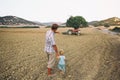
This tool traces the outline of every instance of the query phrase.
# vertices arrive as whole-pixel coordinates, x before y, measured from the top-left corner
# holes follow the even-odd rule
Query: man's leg
[[[47,65],[48,69],[48,75],[51,75],[52,68],[54,67],[55,63],[55,54],[53,53],[49,54],[48,52],[48,60],[49,58],[48,63],[48,67]]]

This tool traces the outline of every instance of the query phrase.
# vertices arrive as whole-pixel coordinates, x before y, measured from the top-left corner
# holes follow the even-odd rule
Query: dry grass
[[[120,80],[120,67],[119,69],[120,63],[120,37],[113,35],[104,34],[97,30],[92,28],[83,28],[85,29],[81,29],[82,35],[80,36],[71,35],[73,36],[58,34],[55,35],[57,44],[59,49],[61,49],[61,48],[65,50],[65,55],[67,59],[66,66],[66,74],[64,77],[59,74],[56,66],[54,72],[56,72],[57,76],[50,79],[51,80]],[[44,50],[45,32],[49,29],[41,28],[39,29],[0,29],[0,80],[50,80],[47,76],[47,69],[46,67],[47,63],[47,59],[46,55],[43,50]],[[66,28],[62,28],[58,31],[63,32],[67,30]]]

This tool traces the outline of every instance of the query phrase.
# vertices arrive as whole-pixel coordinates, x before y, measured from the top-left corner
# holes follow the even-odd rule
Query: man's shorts
[[[49,68],[53,68],[55,64],[55,62],[56,56],[55,58],[55,53],[50,53],[46,52],[47,54],[48,59],[48,63],[47,67]]]

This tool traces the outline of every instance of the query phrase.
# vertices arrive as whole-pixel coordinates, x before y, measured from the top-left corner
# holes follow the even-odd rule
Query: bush
[[[6,26],[0,26],[0,28],[9,28]]]
[[[110,25],[108,24],[104,24],[104,27],[110,27]]]
[[[21,26],[23,27],[18,27],[21,28],[39,28],[39,26]]]
[[[116,32],[120,32],[120,28],[118,27],[114,27],[116,28],[112,29],[112,31]]]
[[[59,28],[66,28],[66,26],[59,26]],[[51,28],[51,26],[47,26],[44,28]]]

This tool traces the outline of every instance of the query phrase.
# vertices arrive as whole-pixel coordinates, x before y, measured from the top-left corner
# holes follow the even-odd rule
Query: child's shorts
[[[58,68],[63,71],[65,72],[65,65],[63,64],[58,64]]]

